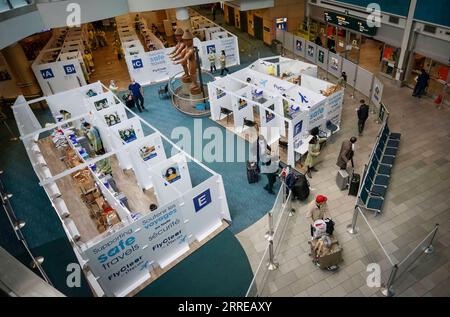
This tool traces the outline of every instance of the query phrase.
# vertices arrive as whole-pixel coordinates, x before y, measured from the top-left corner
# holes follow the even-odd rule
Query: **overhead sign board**
[[[332,24],[345,28],[356,31],[369,36],[375,36],[377,32],[377,27],[370,27],[365,20],[354,17],[347,15],[329,11],[326,11],[324,14],[326,22]]]

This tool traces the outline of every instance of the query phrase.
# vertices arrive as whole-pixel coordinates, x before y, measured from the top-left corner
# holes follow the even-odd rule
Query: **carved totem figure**
[[[181,59],[177,57],[175,60],[175,64],[185,64],[187,65],[190,77],[192,83],[190,89],[191,94],[196,95],[201,93],[201,89],[197,81],[197,64],[194,46],[193,45],[193,36],[189,30],[186,30],[183,35],[182,39],[186,46],[182,53],[180,55]]]
[[[182,54],[186,47],[185,43],[182,39],[184,32],[181,28],[177,28],[174,34],[175,34],[176,39],[177,43],[173,51],[169,53],[169,55],[170,59],[174,62],[184,57],[184,54]],[[187,63],[183,63],[182,66],[184,70],[184,74],[182,77],[182,81],[186,83],[188,83],[191,81],[187,65]]]

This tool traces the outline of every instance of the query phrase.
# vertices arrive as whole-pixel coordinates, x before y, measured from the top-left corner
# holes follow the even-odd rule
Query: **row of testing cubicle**
[[[287,164],[294,166],[298,157],[306,153],[308,149],[308,143],[311,137],[309,132],[314,128],[318,127],[320,132],[328,137],[340,130],[342,108],[344,91],[342,87],[317,78],[317,66],[299,61],[278,56],[258,60],[248,67],[233,73],[208,84],[212,119],[217,121],[221,120],[226,116],[232,116],[234,121],[234,131],[239,134],[252,127],[243,124],[245,120],[255,121],[259,122],[260,132],[270,144],[278,143],[282,137],[287,143]],[[255,117],[255,111],[259,113],[259,117]]]
[[[193,243],[207,240],[225,225],[224,220],[231,222],[222,177],[199,162],[179,148],[157,130],[141,119],[125,106],[115,95],[99,82],[27,102],[21,95],[12,108],[26,150],[33,167],[58,216],[90,285],[97,296],[126,296],[151,277],[155,269],[170,268],[172,262],[193,251]],[[60,185],[64,178],[76,177],[80,172],[89,173],[95,181],[95,185],[110,207],[115,210],[119,221],[94,237],[85,240],[80,233],[83,221],[89,221],[89,215],[75,215],[76,210],[69,209],[69,196]],[[156,198],[157,210],[132,210],[117,194],[107,181],[108,175],[97,171],[100,163],[113,157],[117,159],[121,169],[131,171],[135,176],[137,191],[151,191]],[[55,146],[60,146],[62,141],[77,154],[79,163],[55,174],[46,148],[42,146],[44,140],[51,140]],[[81,140],[83,136],[78,133],[86,121],[97,128],[105,149],[105,154],[88,156]],[[54,119],[43,127],[30,106],[38,102],[47,102]],[[70,119],[61,120],[60,109],[71,113]]]

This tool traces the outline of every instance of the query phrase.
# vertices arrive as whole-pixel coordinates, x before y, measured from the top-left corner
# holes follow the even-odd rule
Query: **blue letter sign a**
[[[194,202],[195,212],[197,212],[204,208],[206,206],[211,203],[211,196],[210,189],[207,189],[207,190],[198,195],[199,196],[194,197],[193,202]]]
[[[52,70],[52,69],[48,68],[50,69],[44,69],[40,70],[41,74],[43,78],[43,79],[47,79],[54,78],[54,74]]]
[[[64,65],[63,67],[66,75],[75,74],[76,72],[75,66],[72,64],[68,64],[70,65]]]
[[[133,68],[135,69],[142,68],[143,66],[142,59],[136,59],[132,61]]]

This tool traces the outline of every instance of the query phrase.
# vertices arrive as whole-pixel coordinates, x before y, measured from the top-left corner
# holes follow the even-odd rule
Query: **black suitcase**
[[[304,174],[299,174],[301,175],[298,175],[294,185],[293,188],[293,192],[294,198],[296,198],[302,201],[306,200],[310,194],[309,183]]]
[[[258,182],[258,166],[256,162],[253,162],[247,161],[247,166],[246,164],[247,170],[247,176],[249,184],[256,183]]]
[[[349,191],[348,195],[357,196],[359,190],[360,182],[360,174],[354,173],[353,173],[351,178],[349,187]]]

